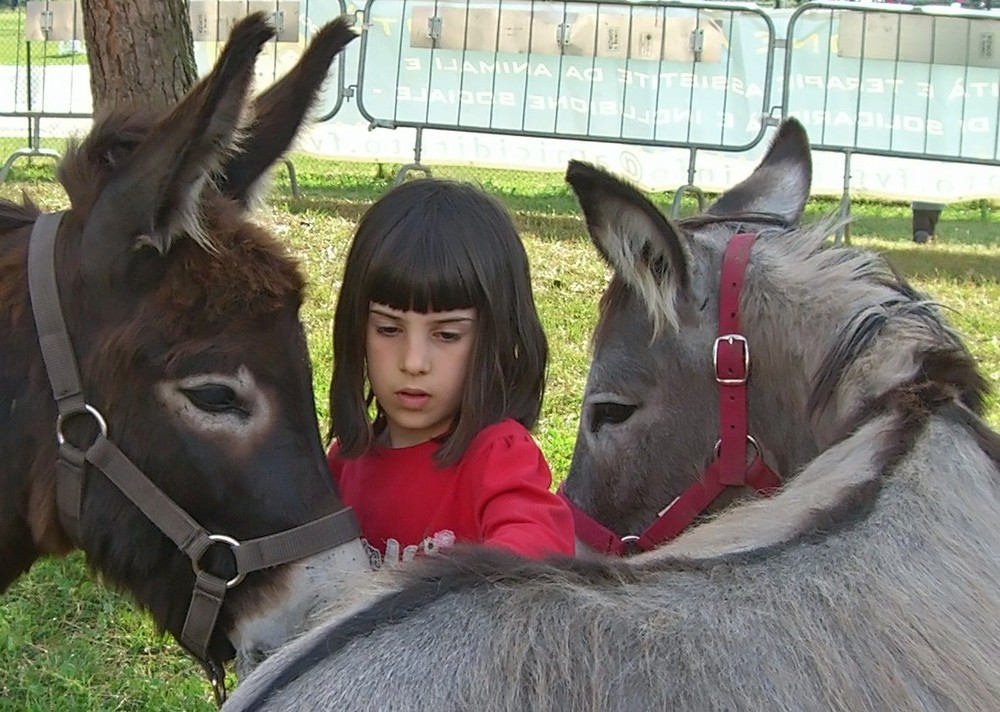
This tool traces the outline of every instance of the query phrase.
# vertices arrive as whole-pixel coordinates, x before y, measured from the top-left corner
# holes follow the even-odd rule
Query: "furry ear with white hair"
[[[111,173],[91,211],[82,237],[81,268],[86,284],[112,286],[122,282],[134,255],[147,247],[164,256],[182,238],[189,238],[208,251],[214,249],[203,224],[204,205],[209,196],[219,193],[246,208],[264,173],[284,154],[305,121],[328,76],[330,63],[356,35],[351,16],[341,16],[317,31],[296,65],[279,81],[256,98],[247,113],[257,57],[266,42],[275,37],[275,30],[263,13],[257,11],[236,24],[212,72],[199,82],[175,107],[125,149],[104,159]]]
[[[312,35],[308,45],[294,68],[281,79],[255,98],[250,108],[251,122],[232,154],[226,160],[220,171],[218,186],[222,193],[247,207],[263,192],[263,180],[269,168],[283,156],[309,117],[309,113],[316,103],[330,75],[330,65],[344,48],[358,36],[353,27],[353,16],[344,15],[323,26]]]
[[[677,329],[678,321],[677,305],[681,294],[690,284],[689,254],[680,231],[635,187],[600,168],[574,159],[569,164],[565,178],[577,196],[592,240],[599,252],[616,273],[637,291],[647,306],[655,337],[667,325]]]
[[[123,280],[129,260],[139,246],[146,245],[165,255],[179,236],[186,235],[206,249],[214,249],[203,230],[200,211],[200,199],[203,188],[231,150],[242,126],[245,105],[252,83],[256,58],[265,43],[274,36],[275,31],[261,13],[254,13],[236,25],[213,71],[200,82],[142,138],[130,153],[112,166],[112,173],[94,205],[82,234],[81,269],[85,282],[92,286],[118,284]]]

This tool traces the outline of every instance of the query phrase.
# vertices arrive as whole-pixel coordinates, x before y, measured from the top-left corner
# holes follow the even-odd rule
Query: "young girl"
[[[462,541],[500,547],[531,557],[574,553],[573,523],[567,506],[550,492],[551,471],[530,433],[540,413],[548,348],[533,299],[527,257],[510,215],[496,200],[470,185],[428,178],[404,183],[378,200],[363,216],[347,258],[334,324],[334,361],[330,400],[332,446],[327,457],[344,503],[353,507],[374,557],[394,564]]]

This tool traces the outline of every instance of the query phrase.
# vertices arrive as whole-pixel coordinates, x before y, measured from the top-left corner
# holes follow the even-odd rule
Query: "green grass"
[[[5,6],[0,11],[0,65],[10,65],[26,67],[28,63],[27,57],[30,50],[32,66],[38,66],[62,64],[86,64],[87,60],[85,54],[60,53],[59,41],[31,41],[29,45],[25,38],[26,13],[24,7],[15,10]]]
[[[64,560],[41,562],[0,599],[0,710],[212,710],[211,696],[197,665],[184,656],[175,643],[158,634],[126,598],[112,592],[86,572],[80,554]],[[439,168],[434,174],[478,181],[498,194],[514,210],[532,262],[535,293],[552,349],[545,408],[537,434],[558,480],[565,476],[574,442],[582,390],[588,363],[588,341],[596,316],[596,303],[609,274],[586,238],[574,201],[557,174]],[[984,372],[995,385],[1000,383],[1000,219],[992,204],[984,202],[948,206],[941,218],[937,242],[923,247],[909,241],[909,205],[858,201],[854,204],[853,243],[880,250],[919,287],[950,307],[952,323],[964,333]],[[303,311],[313,362],[318,413],[325,420],[331,357],[330,334],[332,311],[345,252],[356,220],[373,198],[388,188],[398,166],[342,163],[295,157],[303,198],[290,198],[287,171],[279,168],[260,220],[286,241],[307,272],[311,284]],[[16,198],[27,187],[44,208],[64,207],[66,198],[52,179],[52,162],[43,158],[19,161],[0,195]],[[808,218],[828,213],[837,208],[834,200],[817,199],[810,204]],[[993,402],[988,417],[994,427],[1000,426],[1000,408]],[[669,207],[670,195],[660,195],[657,202]]]

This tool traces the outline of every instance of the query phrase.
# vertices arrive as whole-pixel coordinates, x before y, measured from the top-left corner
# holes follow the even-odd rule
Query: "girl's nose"
[[[403,371],[412,374],[420,374],[428,372],[430,368],[430,350],[428,346],[427,340],[419,335],[409,335],[406,341],[405,350],[403,356],[402,367]]]

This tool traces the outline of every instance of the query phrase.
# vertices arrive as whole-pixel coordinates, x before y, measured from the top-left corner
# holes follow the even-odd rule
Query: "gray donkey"
[[[603,300],[594,361],[621,374],[675,415],[676,430],[651,434],[637,449],[662,452],[667,441],[703,436],[684,429],[714,427],[701,392],[715,379],[710,352],[717,333],[719,272],[725,245],[733,233],[757,232],[740,301],[743,331],[753,355],[755,390],[750,393],[751,425],[760,403],[775,404],[764,429],[771,440],[769,457],[786,464],[810,449],[817,453],[774,496],[734,505],[653,552],[622,560],[607,557],[532,563],[487,550],[469,550],[413,568],[370,603],[331,617],[269,659],[242,683],[224,710],[994,710],[1000,699],[1000,438],[979,417],[985,385],[970,355],[935,307],[914,291],[876,255],[853,249],[822,249],[831,224],[796,228],[808,195],[811,157],[801,125],[787,121],[754,174],[720,198],[705,216],[673,224],[631,187],[593,167],[573,162],[567,176],[582,205],[595,246],[616,271]],[[569,494],[582,503],[593,501],[605,478],[579,481]],[[632,416],[601,423],[608,438],[634,418],[653,417],[635,401]],[[662,461],[663,470],[695,478],[701,463]],[[630,483],[628,461],[623,459],[614,484],[642,494],[642,481]],[[668,355],[674,366],[658,370],[645,361],[650,354]],[[676,380],[663,384],[654,379],[671,372]]]

